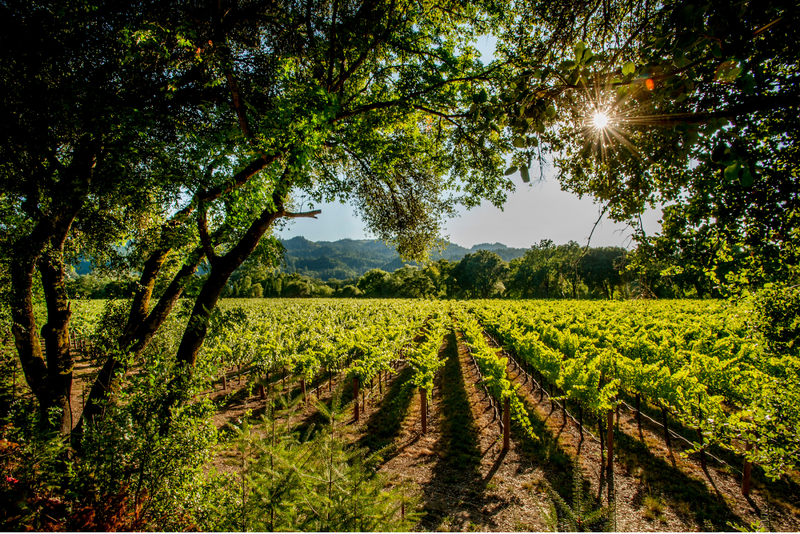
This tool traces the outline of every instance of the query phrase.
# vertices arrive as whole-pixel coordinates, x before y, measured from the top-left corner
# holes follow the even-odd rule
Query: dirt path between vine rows
[[[547,506],[543,496],[531,490],[535,487],[530,481],[541,475],[531,461],[518,453],[516,447],[503,453],[500,431],[485,394],[475,383],[477,378],[463,346],[449,332],[440,350],[444,365],[436,376],[429,409],[426,435],[421,434],[420,407],[421,399],[408,380],[411,376],[410,369],[407,376],[399,375],[382,403],[363,426],[358,442],[375,450],[387,446],[381,471],[388,474],[396,482],[412,483],[417,489],[423,516],[416,529],[426,531],[488,531],[540,531],[547,528],[541,520],[540,507]]]

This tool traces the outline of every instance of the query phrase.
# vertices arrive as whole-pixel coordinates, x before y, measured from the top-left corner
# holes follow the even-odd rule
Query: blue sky
[[[471,210],[459,210],[459,217],[447,221],[443,234],[452,242],[469,248],[475,244],[500,242],[512,247],[527,248],[543,239],[552,239],[557,245],[573,240],[585,245],[599,214],[599,206],[589,198],[580,199],[575,195],[560,190],[560,186],[553,176],[553,170],[549,169],[543,182],[531,185],[524,184],[516,175],[516,191],[510,194],[502,211],[487,203]],[[365,233],[363,223],[355,215],[352,206],[334,203],[315,206],[323,211],[317,219],[295,219],[277,234],[284,239],[301,236],[313,241],[334,241],[340,239],[368,239],[373,237]],[[592,236],[591,246],[629,246],[632,230],[625,225],[615,223],[604,217]],[[646,233],[650,235],[660,230],[661,209],[648,211],[642,218]],[[482,37],[477,44],[484,58],[490,58],[494,50],[494,38]]]

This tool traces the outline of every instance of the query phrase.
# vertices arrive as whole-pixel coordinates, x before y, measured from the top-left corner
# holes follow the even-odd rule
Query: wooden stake
[[[300,382],[303,400],[305,404],[307,402],[306,387],[306,381],[304,377],[300,379]]]
[[[427,434],[427,391],[421,388],[420,390],[421,410],[421,420],[422,434]]]
[[[353,376],[353,381],[352,385],[353,389],[354,407],[354,420],[358,423],[360,414],[359,411],[359,398],[358,400],[359,385],[358,378]]]
[[[705,450],[703,444],[703,438],[702,429],[698,426],[697,431],[699,438],[699,442],[701,445],[700,451],[699,451],[701,466],[705,471],[707,467]]]
[[[750,492],[751,484],[751,479],[752,463],[745,458],[743,469],[743,478],[741,492],[743,496],[748,497]],[[751,451],[753,447],[753,443],[748,442],[746,446],[746,451]]]
[[[503,414],[503,446],[502,450],[506,451],[510,449],[510,398],[506,397],[504,401]]]
[[[636,418],[638,431],[640,435],[641,437],[642,435],[641,421],[640,400],[640,396],[638,393],[635,397],[636,407]]]
[[[609,481],[613,474],[613,457],[614,441],[613,437],[614,421],[614,410],[609,410],[607,414],[607,466]]]
[[[666,407],[662,407],[662,416],[664,431],[664,435],[666,444],[670,453],[671,453],[671,443],[668,426],[668,420],[667,416],[668,416]]]
[[[598,420],[597,418],[598,426],[598,431],[600,442],[600,464],[601,478],[604,465],[605,451],[605,437],[603,425],[603,421],[602,417],[598,415]]]

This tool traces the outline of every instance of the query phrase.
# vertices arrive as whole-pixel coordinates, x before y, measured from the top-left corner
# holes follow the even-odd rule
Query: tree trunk
[[[187,262],[175,276],[155,306],[144,321],[135,325],[130,318],[124,335],[119,344],[120,350],[126,350],[129,345],[131,351],[138,354],[145,349],[168,317],[180,297],[185,286],[191,276],[196,270],[204,256],[202,249],[195,249],[190,255]],[[111,381],[118,370],[123,368],[123,364],[113,353],[108,358],[92,386],[83,412],[75,433],[79,436],[83,430],[85,418],[91,421],[102,413],[101,403],[106,400],[111,389]],[[227,382],[223,372],[223,390],[227,389]]]
[[[208,323],[211,314],[230,276],[250,255],[256,247],[261,238],[273,222],[280,215],[271,207],[263,211],[260,217],[253,222],[246,233],[234,247],[224,256],[216,258],[210,258],[211,264],[211,271],[196,300],[176,356],[178,362],[192,368],[195,364],[197,356],[207,333]]]
[[[26,380],[37,399],[43,400],[47,391],[47,368],[39,338],[37,334],[38,329],[33,311],[32,292],[34,270],[37,257],[33,256],[13,262],[10,269],[11,279],[11,295],[12,331],[17,351]]]
[[[14,260],[11,265],[11,299],[12,329],[19,358],[27,381],[38,401],[41,414],[40,423],[45,427],[49,427],[48,410],[55,407],[62,411],[57,427],[64,433],[69,433],[72,425],[69,403],[71,391],[73,365],[69,349],[69,326],[70,314],[68,300],[63,286],[64,270],[62,256],[63,246],[77,212],[84,203],[87,182],[84,186],[77,185],[54,202],[53,215],[38,222],[31,233],[14,243]],[[32,289],[34,273],[38,263],[41,272],[48,314],[48,323],[41,329],[48,351],[46,364],[33,311]],[[65,188],[76,181],[76,176],[71,174],[63,180]]]
[[[64,436],[72,431],[71,391],[73,378],[74,362],[70,351],[69,326],[71,315],[70,306],[64,283],[65,269],[60,252],[44,255],[39,262],[49,319],[42,329],[42,336],[45,341],[48,376],[48,394],[42,405],[43,412],[55,407],[61,411],[60,431]]]

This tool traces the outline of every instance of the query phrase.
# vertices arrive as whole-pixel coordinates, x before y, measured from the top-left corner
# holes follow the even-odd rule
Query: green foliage
[[[548,495],[552,501],[557,512],[556,530],[567,532],[586,532],[595,531],[606,526],[609,520],[610,508],[606,506],[598,506],[594,499],[584,488],[584,482],[581,476],[579,468],[575,467],[573,471],[572,500],[572,505],[568,504],[548,483],[545,487]]]
[[[502,296],[505,290],[503,282],[508,271],[508,265],[496,253],[485,250],[480,250],[472,254],[468,254],[454,267],[450,274],[457,282],[459,286],[464,292],[466,296],[476,298],[487,298],[491,296]]]
[[[785,283],[766,284],[762,289],[755,292],[754,305],[756,312],[756,329],[763,334],[770,346],[771,350],[778,354],[800,354],[800,316],[797,312],[800,307],[800,289],[797,285],[789,286]]]
[[[563,391],[563,397],[579,401],[583,409],[602,417],[615,405],[620,392],[638,396],[655,406],[660,406],[685,425],[702,431],[702,441],[694,444],[694,451],[717,445],[733,450],[761,466],[766,476],[775,479],[791,471],[798,461],[793,453],[800,444],[795,428],[800,420],[798,389],[800,370],[796,356],[773,356],[762,339],[754,336],[748,323],[750,311],[747,307],[728,309],[717,303],[696,301],[600,303],[586,302],[552,303],[548,306],[535,302],[498,303],[477,301],[468,305],[487,327],[549,381]],[[752,450],[743,451],[738,444],[743,441],[753,444]]]
[[[467,313],[463,307],[456,307],[454,311],[457,323],[457,328],[463,333],[465,342],[470,349],[470,354],[475,360],[482,374],[482,382],[494,398],[499,402],[504,402],[508,398],[512,418],[531,439],[538,439],[533,430],[526,408],[516,392],[519,385],[513,384],[508,378],[506,370],[507,359],[498,357],[498,349],[492,349],[485,340],[483,331],[479,323]]]
[[[415,511],[418,498],[411,493],[404,483],[392,484],[386,475],[375,471],[381,456],[350,446],[340,433],[338,419],[344,419],[336,400],[331,410],[317,405],[330,421],[310,437],[295,435],[287,424],[265,417],[255,423],[247,419],[234,428],[234,434],[229,444],[233,453],[229,463],[235,472],[220,479],[222,493],[202,505],[204,511],[200,525],[203,530],[304,531],[408,531],[420,517]]]
[[[415,346],[406,351],[406,360],[415,370],[412,382],[415,386],[426,391],[429,398],[432,398],[435,376],[438,370],[445,365],[445,360],[439,358],[439,352],[445,335],[448,330],[448,317],[440,312],[429,318],[420,333],[424,338]]]
[[[216,442],[216,430],[209,420],[211,407],[207,401],[187,405],[172,413],[171,433],[162,435],[162,408],[166,384],[172,365],[155,359],[133,376],[120,375],[114,385],[121,401],[105,405],[105,417],[97,424],[89,426],[80,445],[80,457],[70,447],[69,438],[40,430],[39,413],[32,402],[17,398],[3,417],[0,443],[5,481],[0,482],[3,496],[2,523],[9,531],[30,528],[40,530],[137,530],[141,529],[183,530],[191,526],[196,500],[204,479],[204,466],[210,459],[210,450]]]
[[[572,2],[561,7],[544,3],[517,7],[519,15],[502,21],[498,47],[500,57],[514,64],[505,83],[513,97],[498,108],[515,138],[539,139],[538,154],[526,143],[515,143],[514,168],[531,165],[532,158],[545,159],[543,154],[552,154],[562,188],[595,199],[611,217],[640,229],[635,238],[640,252],[631,258],[640,296],[745,296],[770,283],[797,286],[798,247],[797,220],[800,209],[797,94],[800,78],[796,60],[798,13],[792,1],[749,4],[730,0],[710,2],[675,1],[654,6],[646,2]],[[777,298],[774,305],[758,307],[752,325],[768,337],[772,318],[791,325],[797,314],[789,299]],[[643,210],[663,206],[662,230],[658,235],[646,236],[640,227]],[[611,122],[602,129],[592,122],[597,111],[605,112]],[[559,111],[553,119],[545,110],[551,107]]]

